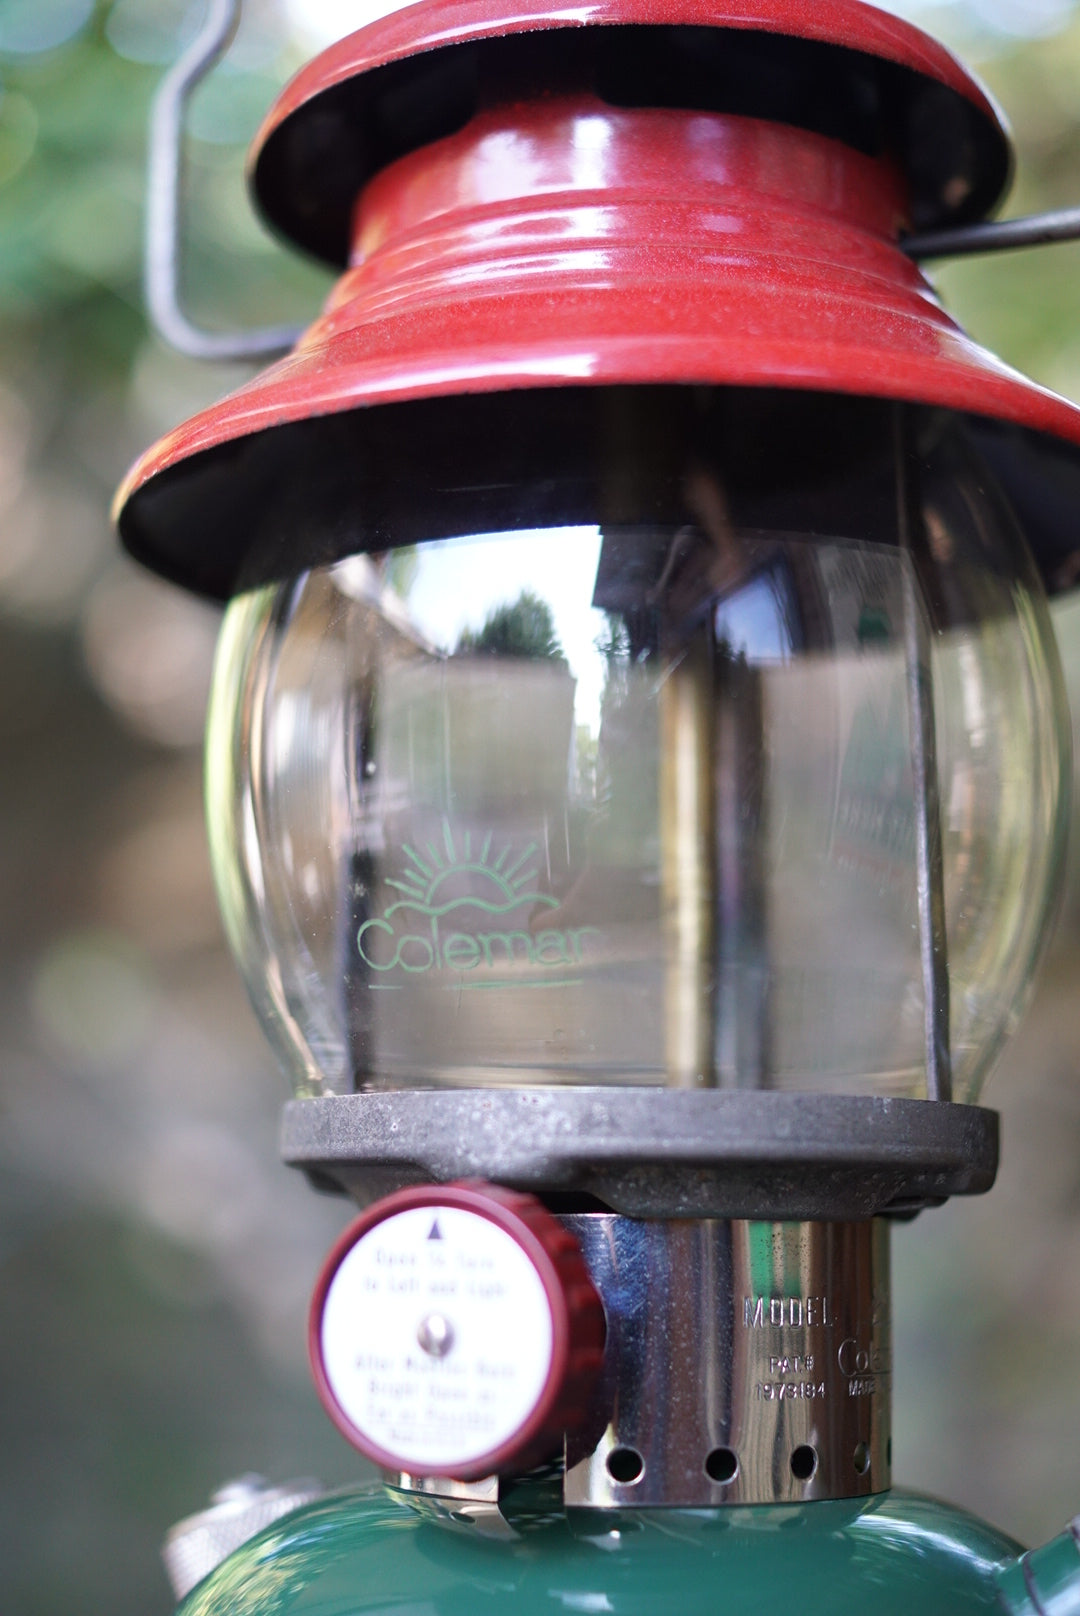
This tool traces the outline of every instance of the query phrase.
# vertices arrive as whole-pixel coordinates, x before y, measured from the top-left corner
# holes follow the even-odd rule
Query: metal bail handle
[[[144,270],[144,283],[148,317],[161,338],[175,350],[195,359],[214,361],[262,360],[289,351],[301,333],[300,328],[279,327],[229,331],[206,331],[196,326],[183,309],[180,296],[181,206],[185,113],[193,93],[228,49],[241,20],[241,0],[209,0],[202,27],[164,78],[154,98],[149,129]]]
[[[584,1420],[603,1359],[604,1311],[576,1240],[535,1198],[488,1185],[456,1184],[406,1189],[373,1205],[346,1231],[331,1253],[315,1290],[310,1318],[309,1351],[316,1388],[331,1419],[354,1446],[384,1469],[418,1477],[437,1476],[466,1480],[525,1469],[558,1451],[566,1433]]]

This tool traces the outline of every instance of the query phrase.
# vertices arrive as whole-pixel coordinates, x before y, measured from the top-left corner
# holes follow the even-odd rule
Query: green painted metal
[[[895,1492],[857,1501],[691,1511],[673,1510],[567,1517],[524,1489],[505,1503],[522,1535],[506,1542],[482,1538],[475,1527],[427,1521],[374,1486],[330,1497],[290,1515],[244,1545],[186,1598],[178,1616],[555,1616],[559,1612],[604,1616],[819,1616],[871,1611],[874,1616],[971,1616],[1000,1611],[998,1578],[1020,1553],[1020,1545],[963,1512],[914,1494]]]
[[[1000,1586],[1003,1606],[1010,1616],[1080,1616],[1080,1547],[1074,1529],[1070,1529],[1039,1548],[1026,1554],[1001,1575]]]

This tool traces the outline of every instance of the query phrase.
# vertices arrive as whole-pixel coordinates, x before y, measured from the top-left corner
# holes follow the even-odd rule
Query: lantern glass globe
[[[1017,522],[964,421],[939,411],[881,409],[877,429],[800,458],[779,441],[749,456],[723,427],[665,455],[662,498],[648,476],[611,476],[579,521],[550,521],[551,468],[521,487],[514,525],[457,529],[313,565],[240,592],[227,612],[218,654],[208,731],[208,808],[215,875],[228,933],[259,1015],[300,1096],[398,1087],[584,1085],[725,1086],[972,1100],[1022,1007],[1047,929],[1063,850],[1069,751],[1062,681],[1043,591]]]

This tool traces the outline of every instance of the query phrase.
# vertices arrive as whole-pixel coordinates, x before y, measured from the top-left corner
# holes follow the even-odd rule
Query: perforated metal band
[[[601,1435],[568,1444],[564,1497],[568,1508],[686,1507],[789,1502],[865,1496],[889,1487],[891,1382],[888,1227],[880,1219],[872,1223],[763,1223],[720,1220],[645,1222],[593,1214],[564,1219],[581,1246],[608,1314],[608,1340],[599,1403],[609,1416]]]

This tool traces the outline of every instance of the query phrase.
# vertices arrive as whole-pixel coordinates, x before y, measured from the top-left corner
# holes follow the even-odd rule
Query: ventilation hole
[[[855,1448],[853,1457],[854,1467],[858,1475],[865,1475],[870,1468],[870,1453],[866,1442],[859,1442]]]
[[[811,1445],[801,1445],[792,1452],[790,1463],[792,1473],[796,1480],[807,1482],[812,1478],[817,1468],[818,1460],[816,1451]]]
[[[705,1471],[712,1481],[723,1484],[732,1481],[738,1473],[738,1460],[736,1455],[729,1447],[718,1447],[709,1452],[705,1461]]]
[[[640,1454],[634,1448],[621,1446],[614,1449],[608,1454],[606,1462],[608,1471],[613,1480],[624,1485],[633,1483],[640,1479],[644,1470],[644,1463]]]

